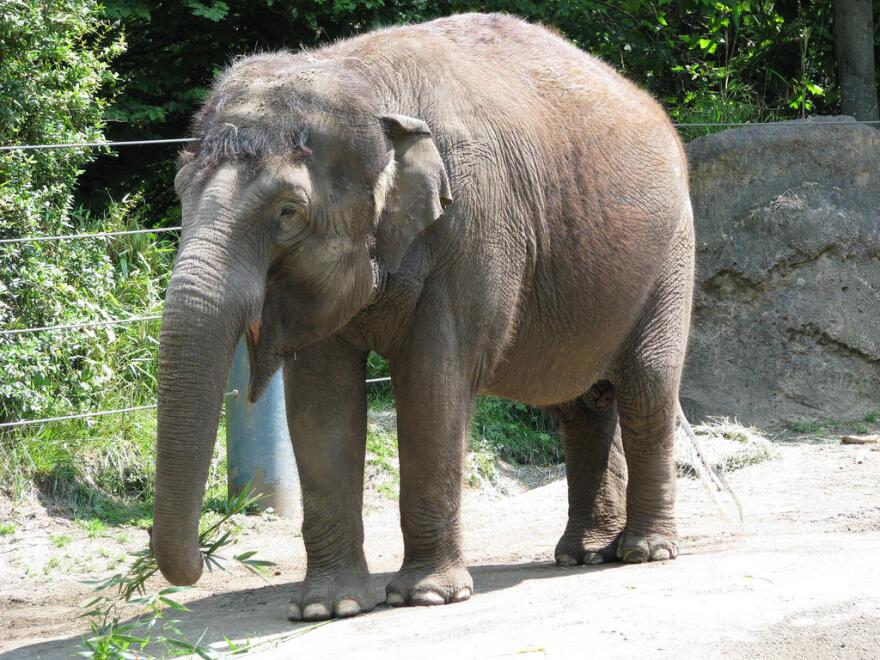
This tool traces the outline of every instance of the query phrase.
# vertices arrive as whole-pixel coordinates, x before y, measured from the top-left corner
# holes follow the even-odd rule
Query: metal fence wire
[[[157,145],[184,144],[197,141],[196,137],[183,138],[44,144],[29,144],[0,146],[0,152],[39,151],[62,149],[83,149]],[[880,127],[880,121],[851,120],[829,121],[808,121],[757,122],[704,122],[672,123],[676,129],[701,128],[730,128],[752,126],[773,126],[797,129],[808,128],[826,128],[855,125],[871,125]],[[0,245],[73,240],[99,240],[128,235],[165,233],[181,230],[180,226],[47,236],[32,236],[0,239]],[[86,328],[129,324],[159,320],[162,315],[146,315],[117,319],[100,320],[38,327],[0,329],[0,337],[21,335],[32,333],[65,331]],[[46,418],[20,420],[0,423],[0,429],[5,429],[56,422],[97,417],[153,409],[157,407],[156,402],[151,404],[108,410],[90,411]],[[390,376],[365,380],[369,384],[391,381]],[[240,397],[238,389],[226,393],[225,397]]]
[[[0,239],[0,245],[5,244],[27,243],[53,241],[61,241],[81,239],[104,239],[118,236],[161,233],[181,230],[179,226],[146,229],[130,230],[124,230],[105,232],[73,234],[49,236],[35,236],[14,238]]]

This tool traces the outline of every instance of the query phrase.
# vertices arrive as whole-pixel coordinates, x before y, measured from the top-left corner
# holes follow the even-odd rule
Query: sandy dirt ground
[[[319,625],[289,623],[284,617],[292,582],[303,578],[304,554],[301,539],[288,521],[249,519],[238,545],[279,563],[270,586],[240,570],[207,576],[186,599],[193,612],[182,616],[182,629],[194,640],[207,628],[202,644],[225,647],[224,637],[249,641],[258,658],[369,657],[501,657],[521,655],[680,658],[880,658],[880,450],[826,442],[775,442],[776,459],[732,473],[729,480],[744,504],[744,525],[725,524],[698,481],[680,479],[678,511],[683,553],[673,562],[558,569],[552,562],[553,547],[565,523],[566,495],[564,479],[509,494],[488,490],[467,492],[465,515],[466,549],[477,591],[469,602],[441,607],[392,609],[383,605],[369,614]],[[74,654],[85,622],[76,618],[91,591],[79,581],[88,575],[113,572],[122,550],[143,545],[142,530],[111,530],[95,537],[65,520],[35,513],[13,537],[0,539],[0,658],[61,658]],[[395,503],[373,504],[366,518],[366,550],[378,596],[402,557],[402,546]],[[62,549],[50,541],[60,533],[72,538]]]

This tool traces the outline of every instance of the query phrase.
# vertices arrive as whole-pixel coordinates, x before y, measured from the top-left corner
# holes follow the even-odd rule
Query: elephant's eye
[[[305,215],[305,210],[302,206],[290,204],[286,204],[279,209],[277,217],[278,223],[283,227],[293,227],[300,224]]]
[[[279,242],[286,242],[296,238],[302,232],[305,227],[305,220],[306,214],[305,207],[300,205],[287,203],[281,206],[277,211],[275,226],[273,232],[273,239]]]

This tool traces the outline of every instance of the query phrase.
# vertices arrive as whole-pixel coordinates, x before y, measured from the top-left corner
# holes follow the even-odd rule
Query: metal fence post
[[[276,373],[260,399],[253,404],[248,401],[249,365],[247,346],[242,340],[237,347],[229,379],[229,390],[238,390],[239,396],[226,398],[227,468],[228,486],[230,493],[239,493],[249,481],[256,492],[264,495],[263,508],[271,507],[284,518],[298,518],[301,514],[300,486],[286,420],[282,372]]]

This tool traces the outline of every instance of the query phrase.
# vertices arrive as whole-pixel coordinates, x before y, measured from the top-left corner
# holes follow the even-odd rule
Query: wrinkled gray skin
[[[542,28],[501,15],[462,15],[421,25],[379,31],[311,52],[254,56],[240,60],[223,74],[194,124],[198,141],[185,153],[175,183],[183,208],[183,237],[167,296],[161,338],[157,473],[153,546],[163,575],[175,584],[193,584],[202,572],[196,529],[227,375],[236,341],[247,335],[252,359],[251,399],[258,397],[273,372],[284,367],[288,416],[302,487],[307,575],[288,612],[292,619],[351,615],[374,607],[363,550],[362,499],[366,422],[365,363],[371,349],[389,359],[397,405],[401,480],[400,507],[405,554],[401,569],[386,587],[388,604],[439,604],[468,599],[474,587],[462,556],[460,506],[467,428],[475,395],[491,394],[553,409],[562,421],[569,489],[569,522],[555,552],[559,565],[669,559],[677,556],[672,449],[678,386],[688,327],[693,263],[693,237],[685,158],[675,131],[657,104],[609,68]]]

